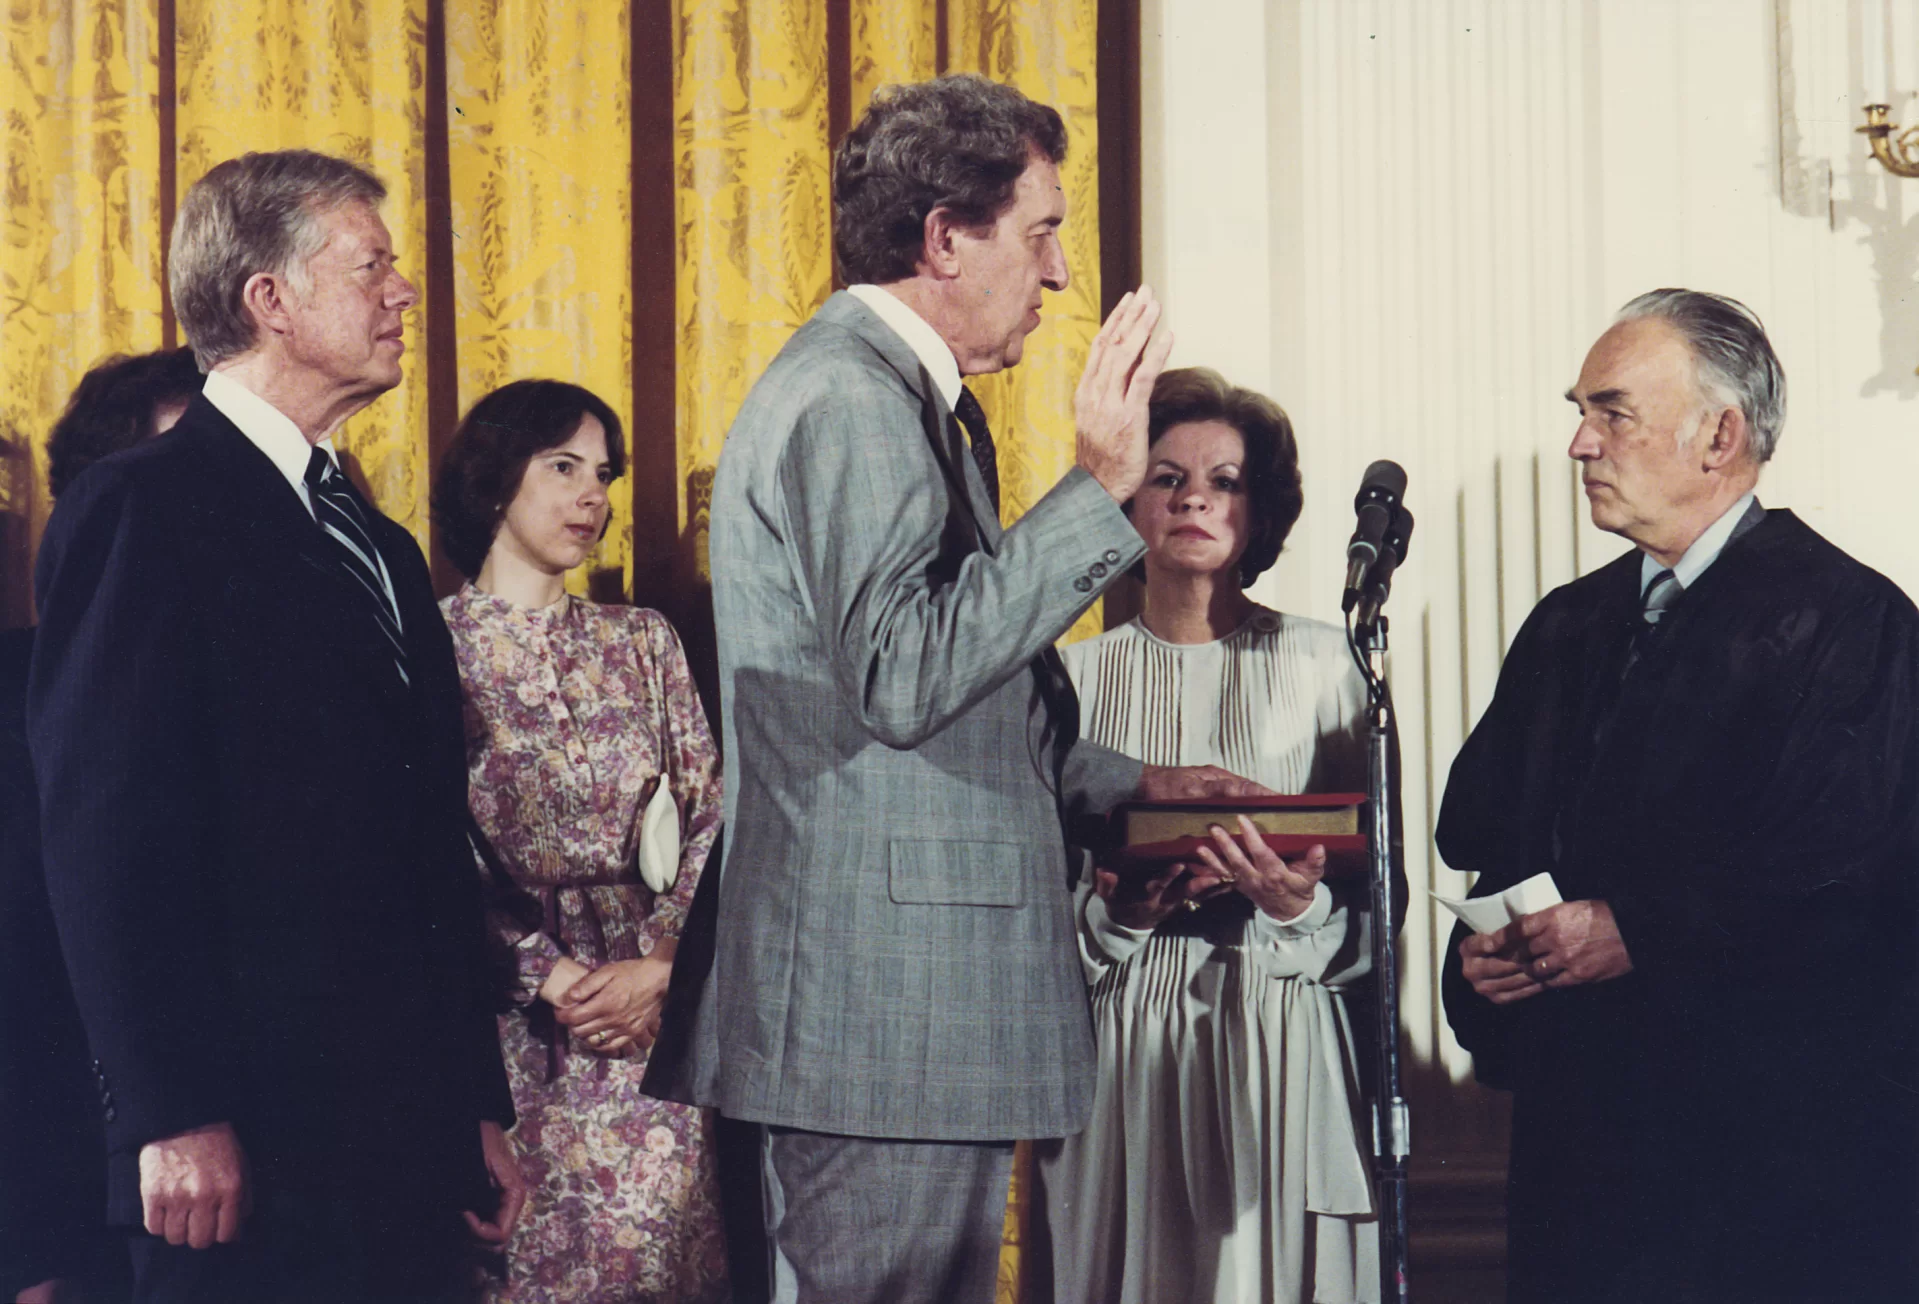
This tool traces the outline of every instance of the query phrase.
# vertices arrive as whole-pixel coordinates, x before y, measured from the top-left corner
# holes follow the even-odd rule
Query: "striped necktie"
[[[1642,596],[1641,627],[1636,632],[1637,639],[1643,643],[1657,627],[1665,613],[1683,592],[1683,588],[1672,569],[1664,569],[1653,577]]]
[[[1653,641],[1660,621],[1684,591],[1672,569],[1664,569],[1656,574],[1648,584],[1642,595],[1640,617],[1633,627],[1631,640],[1621,673],[1622,678],[1637,664]]]
[[[314,447],[304,478],[316,520],[335,547],[335,556],[342,569],[371,599],[379,627],[391,646],[396,667],[403,682],[408,682],[405,648],[397,605],[369,529],[366,509],[357,492],[322,448]]]
[[[968,434],[971,452],[985,485],[991,503],[996,514],[1000,511],[1000,490],[995,447],[983,409],[971,392],[963,387],[955,408],[955,414]]]

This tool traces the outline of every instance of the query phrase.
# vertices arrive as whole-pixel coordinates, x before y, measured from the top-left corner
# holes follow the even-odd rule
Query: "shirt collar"
[[[216,370],[207,375],[203,390],[205,398],[235,425],[247,439],[265,454],[304,502],[308,502],[305,478],[313,447],[290,418],[228,374]],[[329,436],[317,444],[337,467],[338,457]]]
[[[882,287],[872,284],[857,284],[848,287],[847,292],[872,309],[881,320],[910,347],[927,370],[949,410],[955,409],[963,385],[955,356],[937,331],[904,302]]]
[[[1671,570],[1682,588],[1689,588],[1717,558],[1739,522],[1755,501],[1755,493],[1747,492],[1697,538]],[[1641,590],[1642,595],[1655,577],[1665,568],[1649,554],[1642,558]]]

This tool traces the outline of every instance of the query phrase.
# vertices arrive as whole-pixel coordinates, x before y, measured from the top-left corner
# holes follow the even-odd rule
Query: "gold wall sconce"
[[[1892,174],[1906,178],[1919,178],[1919,125],[1901,129],[1889,122],[1890,106],[1883,104],[1870,104],[1865,107],[1867,124],[1855,130],[1867,137],[1873,157]]]

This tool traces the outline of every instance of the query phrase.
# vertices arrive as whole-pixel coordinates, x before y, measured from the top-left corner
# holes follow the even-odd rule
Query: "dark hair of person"
[[[586,415],[594,416],[605,429],[609,469],[616,478],[625,472],[623,425],[610,407],[588,389],[566,382],[544,379],[514,381],[489,393],[473,405],[459,425],[434,477],[430,502],[432,522],[449,559],[466,578],[477,578],[506,512],[520,488],[527,465],[537,455],[568,443]]]
[[[1247,498],[1250,538],[1238,564],[1241,586],[1249,585],[1276,560],[1303,507],[1303,493],[1295,435],[1289,417],[1275,401],[1250,389],[1233,386],[1211,368],[1195,367],[1164,371],[1156,382],[1149,404],[1149,446],[1176,425],[1219,420],[1239,433],[1245,446],[1241,485]],[[1137,564],[1132,574],[1144,581],[1144,562]]]
[[[833,165],[834,248],[845,283],[894,283],[914,276],[923,250],[926,217],[937,208],[949,210],[956,224],[966,228],[990,227],[1011,204],[1015,185],[1036,153],[1057,165],[1066,158],[1067,132],[1059,113],[1013,89],[971,74],[950,74],[927,82],[883,88],[835,150]]]
[[[189,347],[140,354],[110,356],[91,367],[74,389],[65,410],[47,437],[50,491],[56,499],[87,468],[104,457],[139,444],[155,433],[155,417],[162,406],[185,403],[201,391],[204,381]]]

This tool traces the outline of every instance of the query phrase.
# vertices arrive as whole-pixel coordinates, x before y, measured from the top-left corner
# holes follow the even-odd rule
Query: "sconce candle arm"
[[[1867,136],[1872,155],[1889,173],[1906,178],[1919,178],[1919,126],[1909,127],[1902,131],[1889,121],[1890,107],[1884,104],[1866,105],[1866,125],[1855,129],[1858,133]]]

